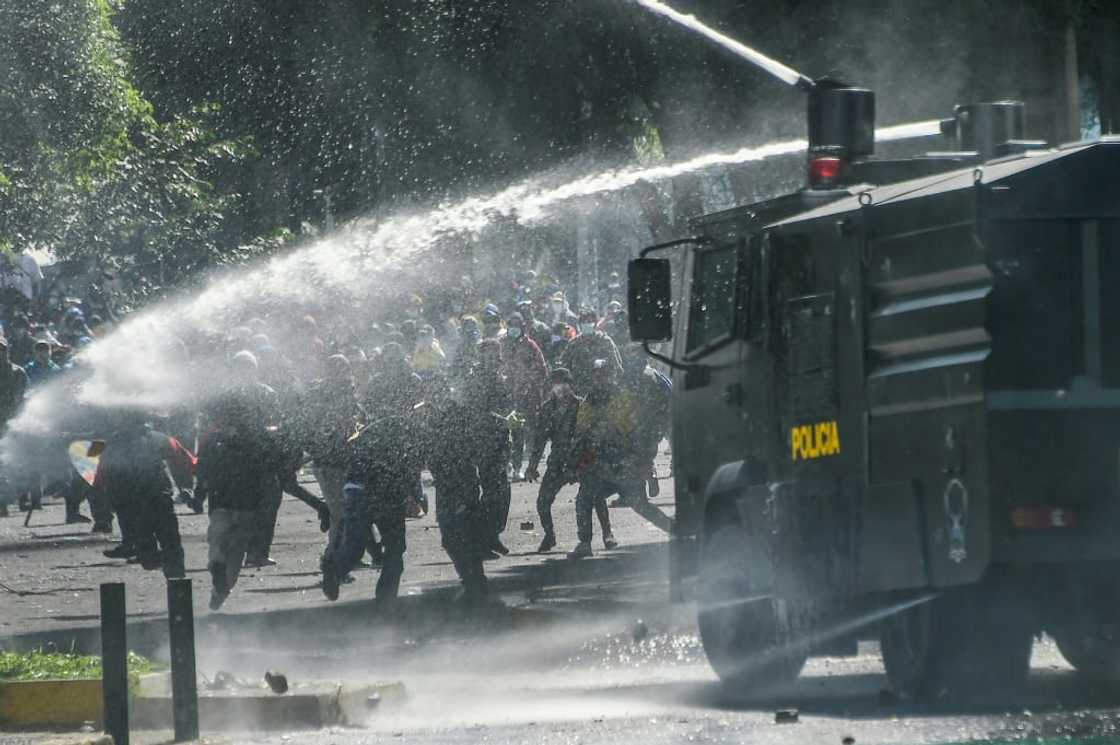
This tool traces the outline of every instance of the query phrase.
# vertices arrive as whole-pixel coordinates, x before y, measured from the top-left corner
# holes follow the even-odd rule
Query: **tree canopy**
[[[211,266],[239,262],[274,249],[322,219],[327,205],[343,217],[496,185],[583,156],[607,165],[685,155],[711,146],[802,134],[802,98],[743,62],[629,2],[550,0],[277,0],[247,3],[240,0],[0,0],[0,251],[38,247],[123,274],[138,296],[182,283]],[[831,73],[878,90],[881,121],[947,115],[953,103],[975,95],[1030,96],[1051,83],[1034,72],[1051,64],[1067,21],[1076,23],[1084,72],[1095,85],[1102,112],[1112,111],[1119,61],[1110,43],[1120,10],[1096,0],[972,3],[785,0],[782,4],[680,0],[675,5],[813,76]]]

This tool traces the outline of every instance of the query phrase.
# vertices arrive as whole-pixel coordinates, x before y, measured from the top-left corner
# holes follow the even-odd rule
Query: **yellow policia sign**
[[[818,458],[840,454],[841,450],[838,426],[835,420],[805,425],[796,426],[791,429],[792,458],[794,461]]]

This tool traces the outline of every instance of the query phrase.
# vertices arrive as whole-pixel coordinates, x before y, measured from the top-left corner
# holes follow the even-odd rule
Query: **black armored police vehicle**
[[[954,150],[905,160],[874,161],[874,96],[867,89],[818,84],[809,94],[809,185],[800,192],[699,218],[694,237],[646,249],[628,268],[631,334],[672,368],[676,514],[672,545],[675,590],[695,588],[702,641],[712,666],[724,681],[742,686],[797,676],[808,654],[851,650],[858,639],[878,639],[891,686],[906,697],[1013,686],[1027,678],[1033,638],[1045,631],[1082,675],[1120,681],[1120,139],[1053,146],[1023,139],[1024,110],[1018,101],[960,106],[941,128]]]

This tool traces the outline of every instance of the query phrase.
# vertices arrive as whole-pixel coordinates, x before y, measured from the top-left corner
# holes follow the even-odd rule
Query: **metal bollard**
[[[192,589],[192,581],[188,579],[170,579],[167,584],[174,729],[174,741],[180,742],[198,739],[199,727]]]
[[[104,728],[116,745],[129,745],[128,697],[128,656],[126,630],[125,585],[121,583],[102,583],[100,587],[102,679]]]

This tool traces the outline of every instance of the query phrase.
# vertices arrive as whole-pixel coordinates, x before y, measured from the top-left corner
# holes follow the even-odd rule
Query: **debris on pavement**
[[[264,678],[269,687],[274,693],[281,694],[287,693],[289,689],[288,679],[284,674],[278,673],[266,672]]]

